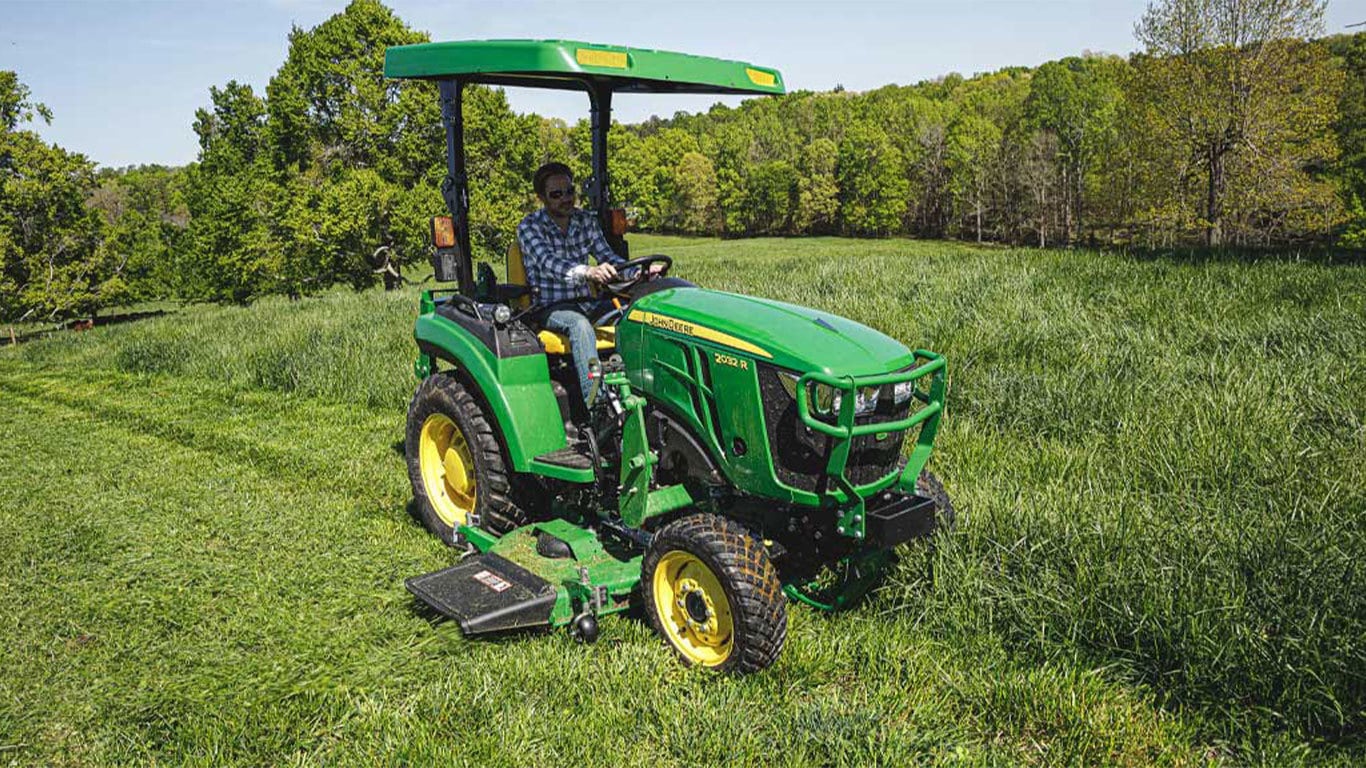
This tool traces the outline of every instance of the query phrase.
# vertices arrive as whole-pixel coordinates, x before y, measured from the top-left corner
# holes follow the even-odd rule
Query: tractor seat
[[[506,285],[527,287],[526,272],[518,242],[514,235],[506,255],[507,274]],[[540,329],[537,336],[549,355],[567,355],[570,350],[570,343],[567,336],[547,329]],[[615,350],[616,326],[595,326],[596,346],[598,350]],[[514,309],[521,310],[531,306],[532,296],[528,291],[510,301]]]

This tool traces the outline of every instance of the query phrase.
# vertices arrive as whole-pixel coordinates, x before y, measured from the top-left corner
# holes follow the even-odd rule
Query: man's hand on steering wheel
[[[637,272],[631,277],[606,283],[607,288],[616,293],[624,293],[635,285],[666,275],[673,264],[671,257],[660,254],[656,254],[631,260],[616,266],[617,274],[622,274],[634,268]]]
[[[586,273],[587,279],[596,283],[606,285],[620,276],[614,265],[609,262],[604,262],[594,266],[590,266]]]

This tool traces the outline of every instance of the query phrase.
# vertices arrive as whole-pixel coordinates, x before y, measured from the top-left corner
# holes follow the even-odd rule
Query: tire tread
[[[692,514],[672,522],[658,532],[644,561],[642,582],[651,623],[662,638],[667,638],[654,605],[652,576],[659,559],[669,551],[682,550],[696,556],[713,569],[731,601],[735,630],[735,651],[719,670],[742,674],[756,672],[770,666],[780,656],[787,634],[786,598],[776,572],[763,546],[739,523],[716,514]]]
[[[488,419],[478,402],[458,379],[443,373],[436,373],[423,380],[411,400],[408,412],[405,450],[416,503],[424,525],[449,545],[457,544],[455,530],[445,525],[435,513],[427,499],[420,472],[418,457],[418,444],[422,424],[429,415],[438,411],[451,417],[464,434],[475,464],[477,499],[474,512],[477,526],[500,535],[526,523],[526,515],[513,501],[509,475],[501,446]]]

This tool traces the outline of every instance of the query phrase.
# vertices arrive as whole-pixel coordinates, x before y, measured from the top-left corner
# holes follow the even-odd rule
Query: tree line
[[[1143,51],[1127,58],[1091,54],[967,77],[957,75],[863,92],[800,92],[630,125],[614,124],[609,136],[613,196],[639,230],[729,237],[831,235],[862,237],[907,236],[1035,245],[1274,247],[1306,243],[1366,249],[1366,34],[1321,38],[1324,4],[1310,0],[1158,0],[1135,25]],[[317,27],[290,31],[288,56],[261,93],[236,81],[209,88],[209,103],[193,116],[200,156],[189,166],[97,170],[85,157],[44,143],[25,124],[53,118],[12,72],[0,72],[0,319],[55,319],[151,299],[246,302],[265,294],[303,295],[334,285],[397,285],[402,268],[426,258],[427,218],[443,210],[444,143],[435,88],[426,82],[386,80],[381,73],[385,47],[428,40],[376,0],[357,0]],[[464,109],[471,192],[471,237],[476,257],[499,262],[520,217],[536,206],[529,176],[542,161],[560,160],[586,175],[590,147],[588,125],[515,113],[499,89],[467,88]]]

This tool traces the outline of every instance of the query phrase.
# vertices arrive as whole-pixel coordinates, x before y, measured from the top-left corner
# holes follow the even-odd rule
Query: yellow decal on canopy
[[[746,68],[746,73],[751,81],[759,86],[772,87],[776,85],[776,76],[772,73],[750,68]]]
[[[767,358],[772,358],[771,353],[751,343],[730,335],[707,327],[666,316],[634,309],[628,316],[630,320],[727,346]]]
[[[625,69],[629,66],[627,54],[623,52],[578,48],[575,53],[576,61],[582,65]]]

